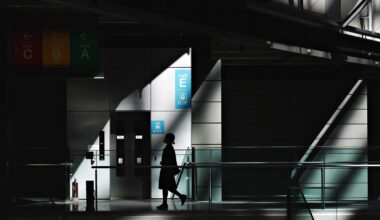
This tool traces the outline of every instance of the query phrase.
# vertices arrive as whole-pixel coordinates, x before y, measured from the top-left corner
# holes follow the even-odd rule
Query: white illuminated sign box
[[[118,159],[118,164],[121,165],[123,164],[123,158],[121,157],[119,158]]]
[[[120,140],[124,139],[124,135],[117,135],[116,139]]]
[[[135,138],[136,139],[140,140],[143,139],[143,135],[136,135]]]

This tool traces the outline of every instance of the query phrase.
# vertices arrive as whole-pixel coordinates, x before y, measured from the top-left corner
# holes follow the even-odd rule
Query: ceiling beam
[[[251,42],[256,42],[257,38],[314,49],[345,55],[375,60],[380,60],[380,44],[377,42],[343,34],[341,26],[335,23],[324,20],[319,17],[310,15],[288,7],[281,7],[253,2],[247,3],[243,1],[233,0],[207,0],[201,1],[181,0],[157,0],[153,1],[143,0],[115,0],[99,1],[99,8],[90,7],[89,0],[78,0],[74,1],[64,0],[42,0],[48,2],[84,10],[96,12],[102,15],[112,16],[121,18],[134,17],[143,22],[195,32],[222,39],[228,39],[248,44]]]

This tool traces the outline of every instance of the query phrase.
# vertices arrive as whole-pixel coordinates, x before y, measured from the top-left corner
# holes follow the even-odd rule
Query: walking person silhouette
[[[182,205],[186,202],[187,196],[178,192],[177,189],[177,185],[175,181],[175,177],[180,171],[177,166],[176,155],[173,146],[175,138],[175,135],[171,133],[167,133],[164,139],[164,143],[166,143],[166,146],[163,151],[162,156],[161,165],[163,166],[160,171],[159,182],[159,189],[162,189],[163,196],[163,200],[162,204],[156,207],[157,209],[162,210],[167,210],[168,206],[167,202],[168,192],[169,191],[178,196],[181,200]],[[166,166],[172,166],[170,167],[164,167]]]

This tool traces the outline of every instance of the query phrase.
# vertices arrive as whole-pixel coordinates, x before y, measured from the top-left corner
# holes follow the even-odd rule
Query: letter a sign
[[[76,31],[72,31],[71,41],[72,55],[72,65],[78,67],[96,67],[98,63],[98,35],[94,32],[85,31],[79,30],[74,30]]]

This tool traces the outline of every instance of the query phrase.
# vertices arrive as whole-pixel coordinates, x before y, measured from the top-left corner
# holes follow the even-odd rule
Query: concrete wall
[[[187,149],[191,147],[191,108],[185,109],[177,109],[175,103],[175,74],[177,70],[191,70],[191,54],[185,54],[176,61],[154,79],[151,84],[152,90],[151,107],[151,121],[163,121],[165,126],[163,134],[155,134],[151,132],[152,150],[152,165],[155,166],[159,165],[161,160],[162,151],[165,146],[163,140],[166,133],[174,133],[176,137],[174,148],[175,148],[177,156],[177,164],[181,166]],[[162,192],[158,188],[159,169],[153,169],[151,175],[151,194],[152,198],[162,198]],[[182,185],[177,189],[182,192],[187,192],[189,185],[187,184]],[[180,181],[188,181],[190,180],[183,179]]]
[[[359,94],[348,108],[347,112],[342,112],[341,108],[337,108],[337,114],[344,114],[342,119],[338,121],[333,131],[321,148],[320,152],[314,159],[314,161],[323,161],[327,163],[337,162],[348,163],[365,163],[368,159],[367,153],[368,139],[368,125],[367,88],[365,87],[359,91]],[[333,187],[326,190],[327,199],[334,200],[337,198],[340,200],[368,200],[368,168],[325,168],[325,183],[326,187]],[[321,187],[321,171],[318,169],[309,169],[302,178],[302,186],[307,187]],[[320,190],[305,190],[306,197],[316,197],[320,200]],[[329,120],[323,129],[331,126],[333,120]],[[350,99],[354,95],[350,92],[345,99]],[[317,140],[323,137],[319,135],[316,139]]]
[[[195,162],[205,163],[209,162],[213,162],[217,163],[221,161],[222,129],[222,91],[221,60],[218,60],[196,92],[192,100],[193,109],[192,126],[192,147],[195,149],[194,154]],[[210,180],[209,169],[203,168],[199,168],[197,175],[197,200],[208,200]],[[216,168],[212,170],[212,176],[211,180],[213,201],[222,201],[222,183],[221,181],[222,171]]]
[[[380,2],[378,1],[372,1],[372,13],[373,17],[372,28],[373,31],[379,33],[380,31]]]
[[[71,182],[76,178],[79,183],[79,198],[85,198],[85,180],[94,180],[94,173],[89,160],[83,159],[87,150],[98,150],[99,139],[98,134],[99,130],[105,130],[105,141],[106,157],[104,161],[94,161],[99,165],[111,165],[115,163],[112,159],[115,153],[116,147],[114,140],[115,135],[110,132],[110,112],[156,111],[151,114],[152,119],[159,117],[164,114],[170,126],[170,120],[174,120],[174,124],[178,125],[177,121],[186,121],[185,127],[181,126],[167,130],[178,134],[178,147],[191,146],[190,134],[185,133],[191,131],[191,112],[186,114],[186,118],[180,117],[176,119],[178,112],[165,113],[156,106],[161,102],[154,103],[158,98],[152,98],[154,94],[168,94],[161,90],[167,87],[161,85],[165,80],[160,83],[150,83],[156,81],[155,77],[163,73],[166,77],[169,65],[186,65],[188,69],[190,62],[174,63],[189,49],[153,48],[110,48],[103,50],[104,62],[104,73],[105,79],[69,79],[67,83],[67,138],[70,151],[70,157],[74,164],[71,173]],[[98,195],[101,200],[122,195],[125,190],[120,184],[115,184],[124,177],[117,177],[108,170],[100,170],[98,174]],[[162,137],[152,137],[152,145],[162,149]],[[170,99],[163,95],[161,104],[166,104]],[[158,185],[154,181],[151,188],[158,191]]]
[[[310,145],[356,81],[343,77],[330,80],[334,73],[341,73],[338,69],[324,70],[322,74],[316,69],[303,67],[301,73],[294,67],[253,67],[222,66],[223,74],[223,108],[222,112],[223,128],[223,137],[222,158],[223,162],[269,161],[298,161],[304,153],[282,148],[272,148],[273,146],[278,147],[310,146]],[[291,168],[254,168],[224,169],[222,179],[224,200],[253,198],[261,196],[286,195]],[[249,149],[243,147],[259,147]]]
[[[71,182],[77,179],[79,191],[79,198],[84,199],[86,196],[86,180],[95,180],[95,173],[91,166],[91,161],[84,158],[87,150],[92,151],[99,150],[99,139],[98,135],[100,130],[105,131],[105,150],[110,151],[109,137],[110,133],[109,126],[109,102],[108,81],[104,80],[84,79],[73,79],[68,80],[67,101],[68,105],[67,110],[67,121],[68,143],[70,150],[70,158],[74,165],[71,170]],[[98,195],[100,199],[110,198],[110,174],[109,170],[100,170],[99,174]],[[98,161],[98,157],[95,158],[99,164],[110,165],[109,156],[105,162]]]

